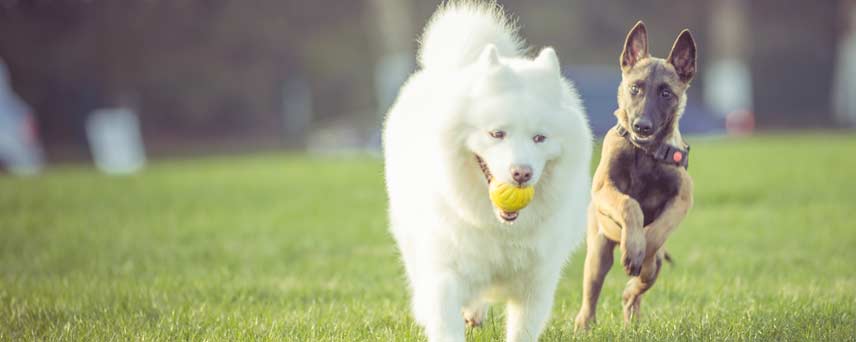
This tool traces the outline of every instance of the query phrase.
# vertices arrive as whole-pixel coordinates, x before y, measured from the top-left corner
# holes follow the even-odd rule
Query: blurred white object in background
[[[289,147],[293,147],[305,144],[308,132],[312,123],[313,115],[312,94],[310,84],[303,79],[298,77],[293,77],[285,82],[283,93],[283,138],[285,142]]]
[[[751,72],[744,60],[730,59],[721,59],[712,63],[705,72],[705,82],[704,93],[705,99],[710,108],[719,115],[726,116],[730,113],[738,111],[744,111],[751,110],[752,106],[752,95]]]
[[[710,22],[711,44],[711,61],[706,66],[703,91],[705,101],[708,106],[715,114],[725,118],[726,130],[730,135],[742,135],[751,134],[755,126],[752,99],[753,95],[751,70],[748,64],[746,34],[749,23],[747,15],[747,2],[742,0],[721,0],[713,3]]]
[[[88,118],[86,124],[86,131],[93,158],[98,169],[109,174],[126,174],[136,172],[145,165],[145,154],[137,116],[135,112],[128,108],[120,107],[118,108],[107,108],[94,111]]]
[[[726,132],[731,135],[751,135],[755,128],[755,118],[752,109],[752,90],[750,69],[745,62],[737,59],[722,59],[713,63],[706,72],[705,98],[708,104],[716,114],[725,116]]]
[[[389,109],[397,97],[399,90],[413,71],[415,67],[413,54],[409,52],[402,52],[400,53],[388,54],[380,57],[378,62],[375,67],[375,88],[379,109],[383,112]]]
[[[834,84],[833,101],[836,121],[852,127],[856,126],[856,4],[851,3],[845,13],[849,29],[842,37],[839,46]]]
[[[37,174],[43,167],[42,149],[38,137],[36,124],[30,107],[17,96],[12,89],[7,69],[4,63],[0,59],[0,162],[10,173],[18,175],[30,175]]]
[[[399,90],[415,68],[415,57],[413,51],[413,8],[413,1],[387,0],[371,0],[371,14],[377,26],[379,47],[381,52],[374,69],[375,90],[377,101],[377,111],[378,115],[377,128],[371,136],[365,146],[367,150],[377,152],[381,151],[381,129],[380,124],[383,120],[383,116],[389,109],[397,97]]]

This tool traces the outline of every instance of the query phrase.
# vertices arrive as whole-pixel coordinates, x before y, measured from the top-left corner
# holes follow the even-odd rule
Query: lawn
[[[70,341],[141,340],[233,341],[238,340],[338,341],[398,341],[425,340],[410,316],[402,268],[387,230],[381,160],[369,157],[329,158],[286,155],[251,156],[156,162],[141,174],[127,177],[105,177],[86,167],[58,167],[37,178],[22,179],[0,176],[0,340],[66,340]],[[573,336],[572,322],[580,302],[583,247],[573,255],[562,279],[551,321],[541,341],[596,340],[856,340],[856,136],[815,134],[770,136],[736,140],[694,139],[690,170],[696,185],[696,206],[667,245],[677,264],[665,267],[655,288],[643,299],[643,322],[632,328],[621,327],[620,293],[627,278],[617,264],[608,277],[599,306],[599,324],[587,335]],[[494,341],[503,338],[502,308],[495,305],[484,328],[468,332],[470,341]]]

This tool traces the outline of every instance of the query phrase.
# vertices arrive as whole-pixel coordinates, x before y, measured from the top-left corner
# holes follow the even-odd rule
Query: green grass
[[[108,177],[78,166],[54,169],[35,179],[0,178],[0,340],[191,340],[398,341],[425,340],[410,316],[403,271],[386,225],[381,161],[367,157],[344,160],[280,155],[158,162],[138,176]],[[626,279],[618,264],[608,277],[599,307],[599,325],[587,335],[573,336],[572,321],[580,302],[582,247],[574,255],[560,284],[552,319],[541,340],[792,340],[825,341],[856,340],[856,136],[834,135],[768,136],[742,140],[695,140],[690,170],[696,183],[696,206],[667,245],[677,264],[664,269],[656,286],[643,300],[643,322],[626,330],[621,323],[620,294]],[[502,308],[495,305],[485,328],[469,332],[469,340],[494,341],[503,338]]]

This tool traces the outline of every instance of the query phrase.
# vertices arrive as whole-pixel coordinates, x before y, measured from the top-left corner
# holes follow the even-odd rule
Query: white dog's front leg
[[[553,303],[554,293],[557,280],[545,280],[539,283],[532,282],[524,295],[514,297],[510,299],[507,305],[507,341],[514,342],[537,341],[544,327],[546,322],[549,318]]]
[[[429,342],[465,342],[465,330],[464,321],[461,316],[461,310],[468,291],[460,280],[455,277],[445,276],[435,278],[414,287],[414,305],[415,315],[422,319]]]

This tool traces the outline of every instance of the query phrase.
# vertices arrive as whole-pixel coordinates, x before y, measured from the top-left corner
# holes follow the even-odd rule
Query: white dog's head
[[[569,90],[561,76],[558,58],[552,48],[545,48],[532,60],[519,58],[505,59],[498,56],[496,48],[489,44],[484,50],[478,60],[473,66],[474,78],[465,115],[465,148],[467,153],[472,153],[480,164],[483,173],[493,182],[511,183],[520,186],[535,186],[537,195],[546,170],[552,162],[561,156],[564,142],[573,133],[568,127],[574,125],[574,120],[570,119],[566,102]],[[494,207],[494,212],[500,221],[508,223],[518,218],[518,212],[505,212]],[[573,93],[574,101],[578,101]]]

